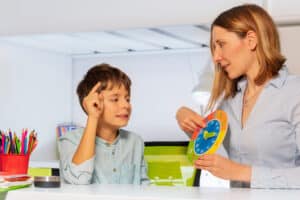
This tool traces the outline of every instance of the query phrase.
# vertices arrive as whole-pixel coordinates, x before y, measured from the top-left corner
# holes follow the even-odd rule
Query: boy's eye
[[[110,99],[112,102],[117,102],[118,100],[118,98],[114,98]]]

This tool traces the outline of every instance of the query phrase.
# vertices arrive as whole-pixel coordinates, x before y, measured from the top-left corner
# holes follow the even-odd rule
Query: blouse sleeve
[[[253,166],[252,168],[251,187],[254,188],[300,188],[300,163],[298,163],[298,167],[290,168],[276,169]],[[298,156],[300,149],[300,92],[297,96],[296,94],[292,95],[296,98],[291,99],[289,111],[290,111],[289,121],[293,131],[295,134],[295,141],[297,148]],[[296,164],[297,166],[297,157],[295,159]]]

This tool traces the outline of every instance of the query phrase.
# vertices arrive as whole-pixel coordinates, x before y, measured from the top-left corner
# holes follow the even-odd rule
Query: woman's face
[[[213,59],[215,63],[220,65],[221,67],[227,74],[230,79],[235,79],[243,75],[246,75],[250,67],[253,62],[254,55],[248,40],[247,36],[244,38],[240,38],[236,33],[227,31],[227,30],[218,26],[214,26],[212,30],[212,45]]]

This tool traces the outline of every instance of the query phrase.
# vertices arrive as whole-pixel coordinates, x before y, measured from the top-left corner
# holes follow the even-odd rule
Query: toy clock
[[[206,127],[196,130],[193,134],[188,146],[188,150],[187,154],[190,161],[195,161],[200,155],[205,154],[211,154],[215,152],[222,143],[225,137],[227,130],[228,124],[227,113],[221,110],[216,110],[218,111],[213,112],[206,117],[205,119]]]

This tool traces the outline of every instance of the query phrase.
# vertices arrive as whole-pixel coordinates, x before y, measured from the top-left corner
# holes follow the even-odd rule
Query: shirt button
[[[117,171],[116,168],[113,168],[113,172],[116,172]]]

